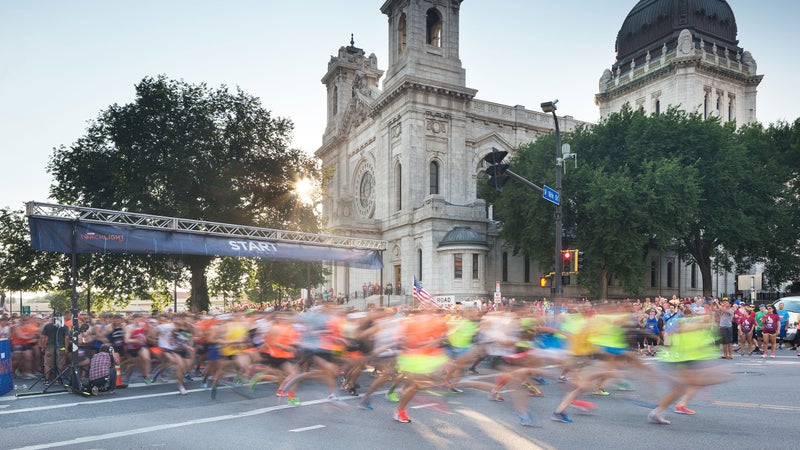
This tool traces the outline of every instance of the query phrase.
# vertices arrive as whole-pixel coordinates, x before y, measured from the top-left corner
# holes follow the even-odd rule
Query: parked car
[[[800,317],[800,296],[788,296],[790,297],[785,297],[778,300],[773,303],[776,313],[779,309],[778,305],[784,302],[784,308],[789,314],[789,318],[786,339],[790,341],[794,339],[796,333],[798,328],[798,321]]]

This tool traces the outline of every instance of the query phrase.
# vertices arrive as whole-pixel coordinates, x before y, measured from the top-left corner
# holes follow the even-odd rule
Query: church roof
[[[616,42],[617,62],[622,63],[659,47],[664,43],[674,41],[683,29],[689,29],[695,37],[703,38],[709,45],[715,44],[733,51],[738,48],[736,21],[732,9],[725,0],[640,0],[626,17],[618,33]]]
[[[466,226],[456,226],[446,234],[439,244],[438,248],[449,246],[488,246],[486,239],[482,237],[476,232]]]

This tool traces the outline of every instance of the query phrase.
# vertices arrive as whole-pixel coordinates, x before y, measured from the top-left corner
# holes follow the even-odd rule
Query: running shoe
[[[298,398],[296,397],[292,397],[287,400],[287,404],[293,406],[300,405],[300,402]]]
[[[327,398],[327,401],[332,402],[337,402],[339,401],[339,397],[334,394],[329,394]]]
[[[647,418],[650,423],[659,424],[666,425],[664,424],[668,424],[672,423],[654,410],[653,410],[648,414]]]
[[[771,358],[775,358],[775,354],[773,352],[770,356]]]
[[[187,395],[188,393],[184,386],[180,385],[178,386],[180,395]]]
[[[461,389],[454,386],[453,385],[451,382],[447,381],[445,381],[444,384],[444,386],[450,390],[451,392],[458,393],[462,393],[465,392]]]
[[[151,378],[146,376],[143,379],[144,383],[146,384],[150,384],[154,382],[155,381]]]
[[[532,411],[528,410],[527,412],[523,413],[517,413],[519,420],[521,426],[532,427],[541,427],[541,425]]]
[[[592,391],[593,396],[594,395],[606,396],[610,395],[610,393],[601,388],[598,388]]]
[[[577,409],[582,412],[590,412],[598,407],[597,405],[591,402],[580,400],[575,400],[569,405],[572,407]]]
[[[547,385],[548,383],[548,382],[545,378],[541,376],[538,376],[533,378],[535,381],[541,385]]]
[[[192,382],[194,381],[191,375],[189,374],[185,374],[184,376],[184,380],[187,381]]]
[[[676,405],[674,408],[673,412],[680,414],[694,415],[697,413],[693,410],[689,409],[686,406],[682,405]]]
[[[358,405],[359,409],[370,410],[370,411],[374,409],[370,402],[367,400],[362,402],[361,403],[360,401]]]
[[[468,369],[470,373],[474,374],[475,375],[479,375],[479,373],[475,368],[472,368]]]
[[[395,392],[387,392],[385,395],[386,399],[391,402],[398,403],[399,401],[399,397],[397,393]]]
[[[500,402],[504,402],[504,398],[497,392],[493,391],[489,393],[489,400],[492,401]]]
[[[276,396],[279,397],[288,397],[288,393],[287,393],[280,389],[278,389],[276,393]]]
[[[626,382],[621,382],[616,384],[616,389],[619,391],[630,391],[634,390],[633,386],[630,383]]]
[[[411,421],[407,414],[406,410],[404,409],[396,409],[393,415],[394,420],[395,420],[402,423],[410,423]]]
[[[573,422],[573,420],[563,413],[553,412],[551,416],[551,420],[564,423],[569,423]]]
[[[542,391],[537,387],[533,385],[528,383],[524,383],[522,386],[528,390],[528,392],[529,396],[536,397],[543,397],[544,395]]]
[[[558,382],[563,383],[568,383],[569,381],[569,380],[566,376],[562,375],[558,377]]]

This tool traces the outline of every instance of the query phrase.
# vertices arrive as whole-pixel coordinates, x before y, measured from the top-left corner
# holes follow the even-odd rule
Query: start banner
[[[312,262],[329,262],[351,267],[378,269],[383,267],[380,251],[269,241],[243,237],[220,236],[158,229],[146,229],[112,225],[50,219],[38,217],[29,217],[32,248],[36,250],[72,253],[73,229],[75,234],[75,253],[126,253],[130,254],[231,256]]]

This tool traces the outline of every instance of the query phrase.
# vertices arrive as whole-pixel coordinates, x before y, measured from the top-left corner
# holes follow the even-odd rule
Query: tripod
[[[47,338],[47,342],[45,353],[42,358],[43,375],[41,376],[29,387],[27,392],[17,394],[18,397],[24,396],[46,394],[52,386],[58,383],[67,391],[72,391],[72,385],[74,385],[75,375],[73,372],[74,366],[66,364],[66,351],[67,339],[69,330],[61,323],[58,316],[54,316],[53,322],[46,325],[41,333]],[[45,362],[48,357],[48,351],[52,352],[52,365],[48,370],[44,370]],[[40,382],[43,382],[44,390],[31,392],[31,389]],[[59,373],[59,360],[63,358],[62,369]]]

